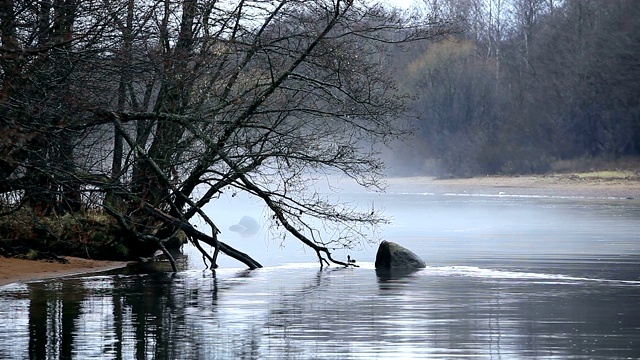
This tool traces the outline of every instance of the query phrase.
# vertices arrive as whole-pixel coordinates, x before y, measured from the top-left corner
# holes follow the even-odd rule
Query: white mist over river
[[[640,255],[640,200],[535,195],[519,195],[516,188],[508,193],[494,189],[488,189],[471,193],[437,191],[427,188],[412,188],[396,185],[384,193],[347,192],[333,195],[343,201],[365,208],[372,206],[381,210],[390,220],[390,224],[382,226],[379,235],[371,237],[371,243],[365,242],[360,249],[350,250],[336,249],[336,258],[346,259],[347,253],[360,261],[374,262],[379,238],[397,242],[409,247],[432,264],[464,262],[492,258],[557,258],[566,255]],[[223,231],[220,239],[252,255],[264,265],[281,265],[294,262],[317,262],[315,253],[306,249],[295,239],[274,239],[268,228],[268,210],[257,200],[242,194],[224,199],[204,209]],[[244,236],[228,230],[244,216],[249,216],[258,220],[262,226],[261,231],[251,236]],[[202,264],[201,259],[194,251],[190,266],[197,268]],[[243,266],[234,260],[221,258],[222,266]]]

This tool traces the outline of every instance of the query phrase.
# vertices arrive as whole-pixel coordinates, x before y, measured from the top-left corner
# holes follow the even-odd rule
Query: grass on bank
[[[561,175],[562,174],[575,176],[581,179],[608,179],[612,180],[625,179],[633,179],[640,178],[640,157],[630,157],[612,158],[601,157],[595,158],[582,158],[567,160],[560,160],[555,162],[548,173]]]
[[[58,215],[44,215],[26,207],[4,216],[0,217],[0,255],[35,259],[53,254],[61,256],[71,256],[99,260],[127,260],[128,253],[127,248],[118,240],[122,238],[121,230],[113,219],[101,213],[85,213]]]

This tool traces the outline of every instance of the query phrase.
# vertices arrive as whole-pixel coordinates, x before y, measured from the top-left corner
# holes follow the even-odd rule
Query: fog
[[[582,254],[589,256],[620,254],[637,254],[640,250],[636,239],[640,213],[629,200],[534,196],[516,193],[504,194],[487,192],[468,193],[444,191],[440,188],[423,188],[401,181],[395,181],[384,193],[365,192],[346,179],[332,179],[334,193],[326,193],[330,198],[362,208],[375,207],[389,219],[389,223],[381,226],[378,233],[362,240],[360,247],[351,250],[335,249],[333,253],[336,258],[343,259],[350,255],[361,263],[373,263],[378,243],[382,239],[400,243],[409,247],[432,264],[464,263],[471,260],[500,258],[511,259],[525,258],[554,259],[569,254]],[[260,200],[243,193],[226,194],[203,208],[221,230],[220,239],[239,250],[247,253],[266,267],[290,263],[317,262],[316,254],[290,235],[282,239],[279,232],[270,227],[269,212]],[[247,215],[259,222],[260,228],[255,234],[243,234],[229,230]],[[219,262],[222,267],[243,267],[239,262],[220,254]],[[191,252],[190,263],[197,267],[202,267],[201,257],[195,252]],[[331,237],[330,233],[324,233],[320,223],[315,223],[324,237]],[[616,234],[615,244],[609,239],[612,233]]]

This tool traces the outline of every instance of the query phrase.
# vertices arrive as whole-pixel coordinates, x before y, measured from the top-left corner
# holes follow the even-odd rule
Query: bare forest
[[[222,241],[216,221],[201,210],[205,204],[213,203],[224,193],[248,193],[269,208],[274,236],[293,237],[317,254],[319,264],[351,265],[332,257],[332,248],[349,248],[367,239],[368,229],[386,221],[376,209],[361,209],[334,202],[317,187],[333,175],[352,179],[367,190],[382,190],[386,164],[395,173],[458,176],[546,172],[562,161],[593,158],[618,159],[640,156],[640,4],[633,0],[425,0],[406,12],[359,0],[159,0],[145,1],[123,0],[7,0],[0,3],[0,256],[32,251],[110,259],[135,259],[153,254],[191,242],[214,269],[220,252],[254,268],[262,266],[249,254],[242,253]],[[331,238],[323,237],[314,224],[333,230]],[[207,226],[193,226],[196,218]]]
[[[275,236],[292,236],[314,251],[320,264],[347,264],[331,257],[331,249],[351,246],[363,238],[365,229],[385,221],[375,209],[360,210],[330,202],[314,185],[334,174],[349,178],[366,188],[380,189],[383,167],[377,148],[407,134],[409,129],[394,120],[402,116],[409,96],[398,89],[390,69],[392,53],[405,44],[437,40],[458,30],[456,21],[443,17],[402,14],[379,5],[343,0],[138,1],[130,0],[12,0],[0,2],[0,81],[0,138],[1,254],[10,255],[26,251],[103,258],[137,259],[161,250],[171,258],[168,249],[189,242],[200,249],[207,263],[215,269],[218,253],[223,253],[253,268],[262,266],[256,260],[219,240],[220,228],[200,209],[224,193],[246,192],[262,200],[271,213]],[[332,238],[324,238],[311,224],[312,219],[334,230]],[[190,221],[197,217],[207,225],[196,228]]]
[[[640,146],[640,2],[631,0],[427,0],[420,7],[422,12],[463,19],[464,31],[443,41],[412,48],[412,52],[402,58],[404,69],[401,84],[419,97],[412,107],[419,124],[416,136],[409,146],[397,147],[398,159],[413,159],[409,164],[396,163],[396,169],[403,175],[470,176],[492,174],[521,174],[568,170],[589,170],[589,166],[637,166]]]

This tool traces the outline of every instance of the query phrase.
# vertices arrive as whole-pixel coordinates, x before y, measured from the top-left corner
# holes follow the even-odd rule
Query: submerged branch
[[[206,243],[211,246],[213,246],[217,243],[219,246],[220,251],[233,258],[247,265],[251,269],[261,268],[262,265],[246,254],[237,250],[221,241],[203,233],[195,228],[189,223],[176,218],[155,208],[149,204],[145,204],[145,208],[155,217],[181,229],[189,236],[198,240]]]

